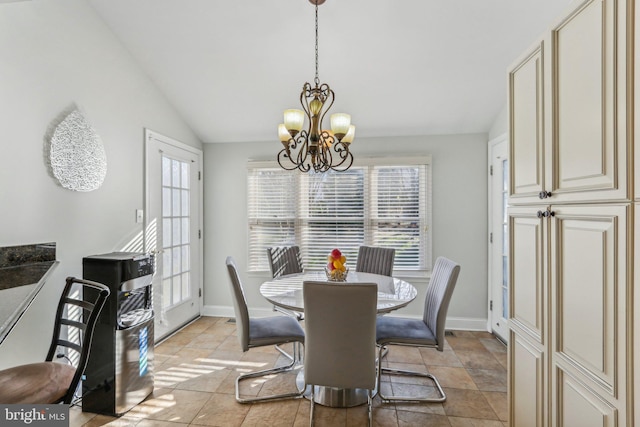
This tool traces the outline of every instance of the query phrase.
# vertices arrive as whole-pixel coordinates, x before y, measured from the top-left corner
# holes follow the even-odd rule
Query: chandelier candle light
[[[350,145],[354,138],[355,132],[355,126],[351,125],[351,118],[349,114],[339,113],[330,115],[331,131],[322,129],[322,123],[325,115],[333,104],[335,96],[333,91],[327,83],[320,84],[318,73],[318,5],[323,4],[325,0],[309,0],[315,7],[315,73],[314,86],[307,82],[303,86],[300,99],[304,111],[297,109],[289,109],[284,111],[284,123],[278,126],[278,136],[284,147],[277,156],[278,163],[283,169],[290,170],[298,169],[303,172],[307,172],[313,169],[314,172],[325,172],[329,170],[342,171],[349,169],[353,162],[353,156],[350,150]],[[308,122],[308,128],[303,130],[305,114]]]

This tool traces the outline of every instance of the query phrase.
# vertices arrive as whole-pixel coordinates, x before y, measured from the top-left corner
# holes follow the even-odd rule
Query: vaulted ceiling
[[[357,129],[356,137],[415,135],[487,132],[506,101],[506,69],[568,7],[570,0],[327,0],[319,9],[319,78],[336,92],[336,100],[331,112],[349,112]],[[305,82],[313,82],[315,72],[314,27],[314,6],[307,0],[89,0],[140,66],[151,78],[203,142],[277,141],[277,124],[282,122],[282,110],[299,107],[300,90]]]

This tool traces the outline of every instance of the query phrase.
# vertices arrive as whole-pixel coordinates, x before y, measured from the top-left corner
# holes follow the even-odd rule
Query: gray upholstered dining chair
[[[444,336],[446,317],[450,300],[460,271],[460,265],[444,257],[438,257],[435,263],[426,293],[423,319],[414,319],[385,316],[377,317],[377,325],[376,340],[379,347],[378,368],[378,382],[381,374],[418,376],[428,378],[433,381],[439,394],[436,398],[421,396],[385,396],[380,389],[379,394],[382,400],[389,401],[442,402],[446,400],[446,395],[436,377],[431,374],[404,370],[383,368],[381,363],[387,345],[400,345],[435,348],[439,351],[443,351],[445,340]]]
[[[291,363],[283,366],[239,375],[236,379],[236,400],[241,403],[303,397],[304,389],[293,392],[250,398],[240,398],[240,382],[245,379],[259,377],[283,372],[293,369],[298,362],[299,353],[298,345],[304,344],[305,336],[303,329],[294,318],[287,316],[274,316],[263,318],[250,318],[243,289],[233,257],[227,257],[226,263],[230,278],[231,289],[234,305],[237,333],[241,348],[245,352],[251,348],[274,345],[278,350],[291,359]],[[286,343],[294,343],[294,353],[292,358],[277,346]]]
[[[297,246],[281,246],[279,247],[268,247],[267,252],[271,273],[274,279],[282,276],[291,274],[302,273],[304,269],[299,247]],[[290,310],[280,307],[274,305],[274,311],[278,311],[284,314],[295,317],[299,320],[304,320],[304,315],[303,313]]]
[[[267,248],[267,254],[273,279],[285,275],[299,273],[303,273],[303,264],[299,247],[297,246],[286,246],[284,247],[271,247]]]
[[[322,386],[347,389],[368,389],[368,407],[369,427],[372,421],[372,392],[376,387],[376,348],[375,337],[377,306],[377,285],[373,283],[339,283],[304,281],[303,286],[303,295],[305,311],[305,324],[306,334],[304,368],[305,386],[311,386],[311,399],[310,422],[314,426],[314,410],[315,386]]]
[[[374,247],[366,246],[360,246],[359,249],[356,266],[356,272],[363,272],[383,275],[388,276],[392,276],[395,253],[395,249],[391,248]]]

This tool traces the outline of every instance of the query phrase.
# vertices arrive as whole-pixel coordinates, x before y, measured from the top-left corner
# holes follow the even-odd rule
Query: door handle
[[[542,199],[548,198],[552,196],[552,193],[548,191],[541,191],[539,194],[539,198]]]
[[[537,216],[538,218],[549,217],[553,217],[555,216],[555,212],[548,209],[545,211],[540,211],[542,210],[537,211]]]

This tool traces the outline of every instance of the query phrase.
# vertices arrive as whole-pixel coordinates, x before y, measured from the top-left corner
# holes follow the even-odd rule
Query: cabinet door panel
[[[510,190],[513,203],[521,203],[537,199],[539,194],[544,188],[544,173],[543,169],[544,143],[543,117],[544,85],[543,55],[544,43],[540,42],[533,47],[525,57],[517,62],[512,68],[509,74],[510,159]]]
[[[634,40],[633,44],[634,48],[634,56],[636,59],[636,63],[633,68],[634,69],[633,74],[634,83],[633,88],[634,91],[632,100],[635,104],[635,108],[633,108],[634,117],[633,118],[633,123],[636,135],[640,127],[640,109],[636,100],[640,100],[640,67],[637,63],[640,59],[640,31],[637,27],[640,23],[640,7],[636,6],[634,9],[634,20],[636,27],[634,34]],[[640,165],[640,137],[634,135],[634,165]],[[636,172],[634,174],[635,186],[635,200],[640,202],[640,173]],[[634,412],[638,414],[636,422],[640,424],[640,407]]]
[[[544,425],[544,370],[543,353],[521,336],[511,331],[509,351],[510,355],[509,383],[510,397],[509,409],[510,419],[510,425],[521,427],[540,427]]]
[[[615,407],[611,406],[603,399],[575,379],[560,370],[555,373],[556,383],[554,389],[557,390],[556,405],[552,405],[554,422],[553,425],[560,426],[601,427],[614,427],[620,425],[617,420],[619,413]]]
[[[624,205],[590,206],[553,207],[554,217],[551,222],[551,280],[552,354],[553,363],[562,365],[591,383],[599,392],[612,397],[624,396],[626,320],[628,287],[626,270],[627,222],[629,207]]]
[[[634,285],[633,300],[630,302],[634,312],[632,322],[630,326],[633,332],[633,339],[634,345],[632,362],[634,369],[633,388],[636,394],[635,395],[633,411],[635,419],[635,425],[640,426],[640,203],[634,204],[634,247],[633,266],[634,276],[633,281]],[[637,13],[640,9],[636,9]]]
[[[546,281],[544,275],[546,251],[544,247],[546,240],[543,226],[546,220],[537,216],[537,210],[544,211],[546,207],[537,208],[533,206],[525,208],[509,208],[510,270],[509,291],[511,304],[510,311],[510,323],[527,333],[536,342],[542,344],[544,337],[544,285]]]
[[[625,44],[623,18],[618,19],[619,6],[617,1],[591,0],[577,10],[552,31],[553,109],[552,164],[544,166],[551,171],[552,202],[581,200],[626,199],[626,140],[624,108],[625,88]]]

